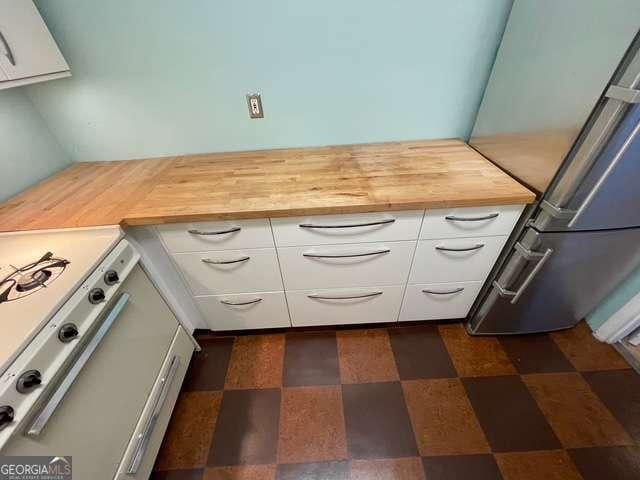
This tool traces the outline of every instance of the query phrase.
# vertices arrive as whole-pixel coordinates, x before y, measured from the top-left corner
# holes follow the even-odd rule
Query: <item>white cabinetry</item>
[[[70,75],[69,67],[35,6],[31,0],[0,0],[0,89],[8,88],[42,81],[65,77]]]
[[[160,237],[188,285],[198,306],[212,330],[232,330],[283,327],[367,323],[461,318],[466,316],[521,212],[522,206],[500,206],[447,209],[430,211],[411,211],[317,216],[254,220],[218,221],[156,226]]]

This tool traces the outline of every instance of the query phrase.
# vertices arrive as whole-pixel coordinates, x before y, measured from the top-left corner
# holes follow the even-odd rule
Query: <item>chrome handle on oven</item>
[[[208,236],[228,234],[237,232],[241,230],[241,227],[235,226],[224,230],[212,231],[204,231],[197,229],[188,229],[188,233],[195,235],[204,236]]]
[[[175,354],[172,358],[166,374],[160,380],[162,387],[153,402],[153,407],[152,412],[148,419],[142,432],[138,435],[133,455],[127,468],[127,474],[131,475],[137,472],[141,464],[150,441],[152,435],[176,374],[180,365],[180,358]]]
[[[130,294],[125,292],[121,294],[114,306],[87,345],[56,389],[32,424],[27,433],[29,436],[39,436],[58,407],[64,397],[90,357],[102,341],[125,307],[130,298]]]
[[[316,258],[346,258],[361,257],[377,255],[385,254],[390,252],[390,249],[382,249],[368,252],[348,254],[333,254],[311,253],[303,253],[303,257]]]
[[[633,141],[640,131],[640,123],[638,123],[617,152],[606,169],[588,194],[577,209],[566,227],[573,227],[586,210],[593,200],[609,176],[615,168]]]
[[[0,41],[3,45],[5,49],[5,55],[11,64],[11,65],[16,66],[16,62],[15,57],[9,45],[1,31],[0,32]]]
[[[369,222],[350,224],[333,224],[325,225],[305,223],[299,225],[300,228],[317,229],[328,229],[349,228],[362,227],[382,225],[390,224],[395,222],[396,220],[392,218],[382,220]]]
[[[244,256],[239,258],[231,260],[215,260],[208,258],[201,259],[202,262],[207,264],[218,265],[222,265],[238,263],[243,262],[250,260],[251,256]]]
[[[458,293],[463,291],[465,287],[458,287],[460,288],[455,288],[451,290],[445,291],[436,291],[428,289],[423,289],[422,292],[425,293],[437,295],[446,295]]]
[[[553,249],[549,248],[543,253],[539,252],[533,252],[522,247],[518,242],[516,245],[516,250],[519,250],[524,259],[528,261],[535,259],[537,260],[537,264],[535,266],[527,276],[521,285],[516,291],[510,290],[502,286],[497,280],[493,282],[493,286],[497,289],[498,293],[501,297],[512,297],[510,303],[515,304],[538,273],[553,253]]]
[[[263,298],[256,298],[251,300],[238,302],[234,302],[227,300],[220,300],[220,303],[231,306],[240,306],[249,305],[261,302]]]
[[[436,250],[443,251],[460,252],[464,252],[478,250],[484,247],[486,245],[482,244],[475,244],[474,246],[468,247],[449,247],[441,246],[439,245],[435,247]]]
[[[333,300],[346,300],[353,299],[368,298],[384,294],[382,291],[377,291],[375,292],[366,293],[354,295],[338,296],[328,296],[317,294],[313,294],[307,295],[310,299]]]
[[[444,218],[449,221],[458,221],[467,222],[480,221],[489,220],[498,217],[500,213],[493,213],[478,217],[461,217],[453,215],[448,215]]]

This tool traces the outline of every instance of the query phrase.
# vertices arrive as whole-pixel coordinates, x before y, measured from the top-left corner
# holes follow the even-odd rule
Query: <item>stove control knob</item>
[[[105,294],[103,289],[99,288],[94,288],[92,289],[91,289],[88,295],[88,299],[91,304],[98,304],[104,301],[105,299]]]
[[[104,275],[104,282],[105,284],[110,286],[115,284],[119,282],[119,278],[118,273],[114,270],[108,270]]]
[[[66,343],[70,342],[77,337],[79,333],[78,329],[76,325],[72,323],[68,323],[61,326],[58,332],[58,337],[61,342]]]
[[[14,418],[14,410],[11,406],[5,405],[0,407],[0,431],[10,424]]]
[[[26,394],[30,392],[39,386],[42,382],[41,373],[37,370],[29,370],[20,375],[17,381],[16,386],[16,390],[20,393]]]

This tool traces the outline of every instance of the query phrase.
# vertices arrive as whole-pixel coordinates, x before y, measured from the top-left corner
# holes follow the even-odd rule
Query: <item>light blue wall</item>
[[[587,317],[587,322],[594,331],[598,328],[633,297],[640,291],[640,269],[639,269],[629,277],[591,313]]]
[[[28,94],[75,161],[124,159],[185,153],[428,138],[463,137],[469,133],[512,0],[402,0],[383,2],[364,0],[328,0],[317,2],[298,0],[192,0],[185,2],[162,0],[36,0],[38,6],[72,68],[73,78],[28,87]],[[255,91],[262,92],[266,119],[248,120],[244,94]]]
[[[21,89],[0,90],[0,201],[4,200],[70,164],[70,160],[48,128],[37,111]]]

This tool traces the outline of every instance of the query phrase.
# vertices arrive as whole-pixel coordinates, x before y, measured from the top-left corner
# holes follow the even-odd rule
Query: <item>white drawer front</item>
[[[286,290],[298,290],[312,288],[326,288],[357,287],[371,285],[394,285],[406,283],[416,242],[395,242],[317,246],[309,247],[287,247],[277,249]]]
[[[283,289],[282,282],[275,248],[263,249],[226,250],[207,252],[183,253],[174,254],[173,257],[180,268],[190,289],[194,295],[210,295],[262,291],[277,291]]]
[[[251,294],[208,296],[195,297],[196,302],[209,326],[213,330],[233,330],[287,327],[291,326],[285,298],[284,292],[259,292]]]
[[[323,289],[286,292],[293,326],[303,326],[390,322],[397,321],[402,300],[403,286],[388,286],[384,287],[350,288],[346,289]]]
[[[436,320],[443,319],[465,318],[482,286],[483,282],[464,282],[408,285],[400,315],[400,321]]]
[[[185,252],[204,251],[228,249],[273,247],[273,239],[268,219],[260,219],[256,220],[222,221],[215,221],[160,225],[156,227],[159,234],[167,248],[171,252]]]
[[[479,236],[509,235],[518,219],[524,207],[520,205],[513,205],[509,206],[483,207],[473,207],[431,210],[426,211],[420,235],[421,239]]]
[[[409,280],[409,284],[418,283],[434,283],[468,281],[484,281],[494,264],[507,238],[506,236],[465,238],[434,240],[420,240],[418,244]]]
[[[424,211],[409,211],[359,214],[311,216],[305,217],[279,218],[271,219],[276,245],[281,246],[314,245],[346,243],[413,240],[417,239]]]

